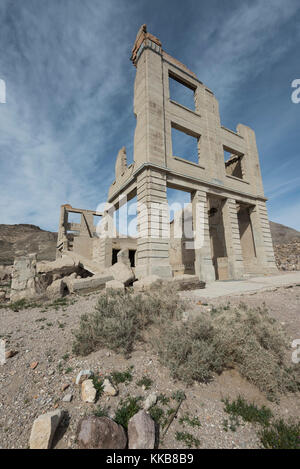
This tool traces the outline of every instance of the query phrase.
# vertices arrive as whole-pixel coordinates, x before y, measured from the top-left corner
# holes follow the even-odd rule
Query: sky
[[[300,78],[300,4],[298,0],[245,1],[237,0],[109,0],[0,0],[0,79],[6,83],[6,103],[0,103],[0,224],[30,223],[53,231],[57,230],[60,204],[68,203],[75,207],[93,209],[106,200],[109,186],[113,182],[115,161],[119,149],[126,145],[128,162],[132,162],[135,119],[133,112],[133,89],[135,69],[129,59],[138,28],[146,22],[148,31],[161,39],[164,50],[188,66],[215,94],[219,102],[222,125],[235,130],[237,123],[247,124],[255,130],[270,220],[300,229],[300,105],[292,102],[292,81]]]

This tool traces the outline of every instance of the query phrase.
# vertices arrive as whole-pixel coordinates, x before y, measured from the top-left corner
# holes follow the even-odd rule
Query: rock
[[[155,445],[155,424],[152,418],[147,414],[145,410],[141,410],[133,416],[129,421],[128,426],[128,449],[153,449]]]
[[[36,361],[37,362],[33,362],[30,364],[30,368],[33,370],[38,366],[38,362]]]
[[[46,294],[48,298],[49,299],[54,300],[60,298],[62,298],[64,295],[66,285],[62,279],[58,279],[54,281],[49,285],[46,290]]]
[[[69,393],[65,395],[62,400],[64,402],[71,402],[73,397],[73,394],[71,393]]]
[[[69,388],[70,384],[66,383],[62,386],[61,390],[64,391],[68,388]]]
[[[151,393],[146,399],[143,406],[144,410],[149,410],[152,406],[156,404],[158,397],[156,393]]]
[[[18,354],[18,351],[14,350],[10,350],[6,352],[5,355],[5,359],[8,359],[13,357]]]
[[[205,288],[205,282],[200,280],[198,276],[196,275],[188,275],[187,274],[178,276],[172,278],[171,282],[177,287],[179,291],[188,290],[201,289]]]
[[[87,379],[82,383],[81,388],[81,392],[82,400],[85,402],[90,403],[94,403],[96,399],[97,391],[94,386],[93,381],[92,379]]]
[[[79,423],[77,431],[77,438],[80,449],[126,449],[127,439],[123,427],[107,417],[100,417],[90,416],[82,419]]]
[[[155,275],[149,275],[133,283],[133,287],[135,291],[140,292],[144,291],[152,287],[155,283],[163,281],[162,280],[159,276]]]
[[[52,441],[56,430],[62,419],[63,415],[63,411],[59,410],[58,410],[41,415],[34,421],[30,436],[29,445],[30,449],[47,449],[51,448]]]
[[[76,378],[75,383],[77,385],[81,385],[84,380],[89,379],[92,375],[93,377],[93,372],[90,370],[81,370],[78,374]]]
[[[108,272],[113,275],[113,279],[121,282],[126,286],[127,286],[134,281],[135,277],[134,273],[132,269],[132,268],[121,262],[117,262],[107,269],[107,273]]]
[[[112,384],[109,380],[110,379],[105,379],[103,383],[103,392],[108,395],[112,396],[116,396],[118,393],[118,391]]]
[[[117,280],[111,280],[107,282],[106,281],[105,287],[106,289],[119,290],[124,291],[125,289],[124,284],[121,282]]]
[[[13,268],[12,277],[12,281],[10,295],[10,300],[13,302],[17,301],[21,299],[30,299],[38,297],[40,292],[39,289],[39,284],[36,280],[36,255],[28,255],[30,256],[25,256],[15,259]]]
[[[0,301],[4,301],[6,298],[6,291],[0,291]]]

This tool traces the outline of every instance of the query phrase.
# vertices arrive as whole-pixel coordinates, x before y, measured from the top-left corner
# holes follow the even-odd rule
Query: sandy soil
[[[186,448],[185,444],[177,441],[175,437],[177,431],[187,431],[200,441],[200,448],[258,448],[260,444],[257,435],[257,428],[251,424],[242,424],[235,432],[223,430],[223,421],[229,417],[224,411],[221,399],[229,396],[233,398],[241,394],[249,401],[269,406],[276,415],[300,417],[300,404],[299,395],[283,396],[279,404],[271,403],[253,386],[240,377],[235,370],[226,371],[209,384],[198,384],[188,387],[182,382],[176,382],[171,378],[168,370],[160,365],[157,356],[148,344],[140,344],[129,359],[105,349],[100,350],[82,358],[72,355],[72,330],[76,328],[81,314],[91,312],[97,300],[97,294],[75,298],[72,304],[56,309],[51,306],[26,309],[15,313],[9,309],[0,309],[0,338],[7,338],[7,350],[17,350],[17,354],[0,367],[0,448],[27,448],[32,424],[37,416],[58,407],[66,412],[66,417],[54,444],[55,448],[76,448],[76,428],[81,417],[93,413],[98,405],[110,407],[109,412],[112,417],[120,399],[128,395],[145,397],[155,391],[171,397],[173,391],[184,390],[186,398],[163,440],[160,444],[160,448]],[[241,301],[256,306],[265,302],[272,316],[284,323],[290,338],[300,338],[300,286],[290,288],[279,288],[275,291],[230,297],[225,297],[207,301],[209,306],[227,303],[237,304]],[[80,391],[73,383],[79,370],[89,368],[103,376],[115,371],[123,371],[133,365],[133,380],[129,384],[119,384],[119,395],[115,397],[102,397],[95,405],[81,402]],[[202,427],[194,427],[180,423],[180,418],[188,413],[192,417],[198,416]],[[145,375],[150,377],[153,383],[149,390],[144,390],[136,383]],[[73,399],[70,403],[62,402],[62,398],[69,392],[73,392]],[[164,407],[176,407],[176,402],[171,399],[169,405]],[[194,309],[204,307],[192,300]],[[39,362],[35,370],[29,366],[34,362]],[[64,384],[69,384],[69,389],[61,391]]]

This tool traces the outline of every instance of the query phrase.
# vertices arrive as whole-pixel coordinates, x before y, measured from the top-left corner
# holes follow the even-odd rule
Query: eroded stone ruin
[[[235,132],[221,125],[218,102],[212,91],[188,68],[165,52],[159,39],[148,33],[144,24],[138,32],[132,51],[131,60],[136,69],[134,88],[134,113],[137,118],[134,139],[134,162],[128,165],[124,146],[118,153],[115,166],[115,179],[109,189],[107,210],[100,212],[74,208],[69,205],[61,205],[57,250],[57,260],[71,259],[76,267],[87,273],[85,278],[74,272],[77,277],[69,280],[68,291],[101,287],[111,280],[127,285],[134,281],[137,286],[158,277],[166,279],[181,278],[199,285],[213,280],[240,279],[247,275],[266,274],[277,271],[275,261],[254,130],[240,123]],[[122,200],[128,201],[137,197],[137,230],[139,235],[135,238],[125,237],[115,232],[112,214],[122,206]],[[167,196],[167,187],[190,193],[190,207],[178,214],[170,224]],[[172,146],[172,128],[196,140],[197,150],[193,161],[188,160],[185,153],[175,156]],[[189,108],[171,99],[169,85],[171,80],[193,93],[194,107]],[[194,238],[176,237],[175,233],[187,217],[192,223]],[[80,223],[73,223],[68,220],[69,213],[77,213],[80,217]],[[94,221],[95,217],[101,218],[99,231]],[[200,242],[196,239],[199,234]]]

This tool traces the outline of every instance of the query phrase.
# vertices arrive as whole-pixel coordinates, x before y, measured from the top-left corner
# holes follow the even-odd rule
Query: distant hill
[[[36,252],[38,260],[55,260],[57,233],[46,231],[41,229],[37,226],[28,224],[20,224],[12,225],[0,224],[0,264],[9,265],[13,263],[15,257]]]
[[[280,224],[270,221],[270,226],[273,242],[274,245],[283,244],[290,243],[290,242],[295,240],[300,241],[300,232],[294,229],[288,227],[284,225]]]
[[[13,263],[15,257],[35,252],[37,253],[38,260],[55,260],[57,237],[57,233],[46,231],[41,229],[37,226],[28,224],[20,224],[12,225],[0,224],[0,264],[9,265]],[[274,222],[270,222],[270,227],[274,245],[281,245],[290,243],[295,240],[300,242],[300,233],[296,230]]]

